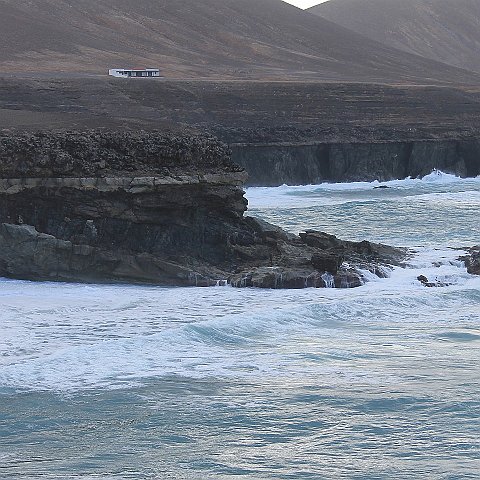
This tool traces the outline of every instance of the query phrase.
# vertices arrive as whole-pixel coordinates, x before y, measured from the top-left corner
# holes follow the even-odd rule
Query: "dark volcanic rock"
[[[426,276],[422,275],[421,275],[417,277],[417,280],[424,286],[430,288],[436,288],[445,287],[451,285],[451,284],[444,282],[441,281],[437,279],[433,280],[435,281],[430,281]]]
[[[468,257],[463,257],[462,259],[465,263],[467,267],[467,272],[474,275],[480,275],[480,246],[475,246],[470,249]]]
[[[19,135],[0,135],[0,178],[41,177],[99,177],[125,175],[129,176],[153,174],[167,175],[178,172],[183,173],[197,170],[204,173],[210,170],[242,171],[230,161],[230,151],[226,145],[209,136],[179,136],[165,135],[158,132],[142,132],[138,133],[89,131],[80,133],[76,132],[52,132],[26,133]]]
[[[326,254],[319,255],[317,254],[312,256],[311,262],[314,268],[319,271],[323,272],[336,273],[341,266],[344,260],[342,256],[325,253]]]
[[[2,275],[14,278],[53,281],[76,281],[93,282],[116,281],[208,286],[215,285],[215,282],[198,274],[192,274],[191,269],[174,262],[169,262],[149,253],[136,253],[91,246],[87,244],[78,244],[56,238],[54,236],[38,232],[34,227],[26,225],[1,224],[0,229],[0,271]]]
[[[292,142],[283,145],[278,143],[233,145],[233,160],[246,169],[249,174],[249,186],[265,186],[315,184],[324,182],[385,181],[410,177],[415,178],[424,176],[436,169],[464,177],[473,177],[480,174],[480,142],[473,140],[434,140],[430,141],[399,141],[362,143],[356,142],[315,143],[305,144]],[[376,188],[388,188],[384,186]]]
[[[381,278],[388,275],[386,265],[400,265],[406,257],[407,250],[364,241],[360,242],[350,242],[341,240],[334,236],[320,232],[312,231],[301,233],[299,237],[287,234],[283,231],[263,221],[247,217],[248,222],[262,232],[270,232],[263,238],[268,247],[265,252],[264,260],[268,260],[268,266],[259,264],[259,257],[244,255],[248,268],[244,267],[241,271],[230,277],[230,283],[237,287],[286,288],[327,287],[334,288],[351,288],[360,286],[366,281],[361,270],[366,270]],[[249,252],[257,251],[258,246],[251,246]]]
[[[358,272],[352,271],[344,271],[340,272],[334,276],[327,272],[312,271],[308,269],[279,267],[258,267],[246,272],[232,276],[230,280],[231,285],[235,287],[252,287],[274,289],[289,289],[318,288],[353,288],[358,287],[364,284],[364,280]]]
[[[400,262],[406,251],[367,242],[358,243],[342,241],[330,235],[309,231],[299,237],[261,220],[244,216],[246,204],[241,186],[245,180],[245,172],[229,163],[227,147],[210,137],[171,138],[158,134],[113,134],[89,132],[0,138],[0,259],[0,275],[21,279],[123,282],[143,282],[167,285],[211,286],[228,281],[235,286],[253,286],[265,288],[351,287],[363,284],[362,273],[354,268],[367,269],[381,277],[385,270],[383,266]],[[345,258],[350,265],[341,265]]]
[[[237,287],[253,287],[273,289],[283,288],[300,289],[310,287],[324,287],[325,283],[322,279],[319,273],[306,270],[280,267],[255,267],[250,271],[235,275],[230,278],[231,285]]]
[[[341,240],[334,236],[321,232],[308,230],[304,233],[300,233],[300,237],[304,243],[311,247],[318,248],[332,257],[329,258],[341,258],[346,261],[355,263],[359,266],[363,262],[371,265],[366,269],[370,269],[375,262],[382,263],[387,263],[391,265],[400,265],[403,261],[407,253],[406,249],[388,246],[367,241],[357,242],[353,242]],[[378,274],[375,270],[373,273]]]

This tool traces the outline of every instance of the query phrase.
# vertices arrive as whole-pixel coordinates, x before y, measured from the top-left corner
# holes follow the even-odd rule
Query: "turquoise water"
[[[349,238],[377,240],[416,248],[409,269],[393,271],[390,279],[374,279],[359,289],[284,291],[235,290],[228,287],[197,289],[59,284],[0,281],[0,478],[253,479],[390,479],[394,478],[477,479],[480,471],[480,278],[468,275],[453,248],[479,244],[480,179],[462,180],[443,175],[432,175],[421,181],[391,182],[391,189],[374,190],[372,183],[247,190],[251,212],[295,231],[312,227]],[[453,284],[443,289],[425,289],[415,279],[420,273]]]

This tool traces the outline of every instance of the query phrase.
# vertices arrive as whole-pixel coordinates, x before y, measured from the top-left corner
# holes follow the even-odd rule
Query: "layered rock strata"
[[[19,279],[96,282],[130,282],[185,286],[189,285],[206,286],[229,283],[239,287],[251,286],[267,288],[352,287],[362,285],[366,270],[382,277],[387,274],[387,266],[400,263],[406,254],[403,250],[364,242],[356,243],[341,241],[332,236],[310,231],[296,237],[260,220],[243,216],[247,206],[242,186],[246,179],[246,171],[231,163],[228,147],[210,137],[171,137],[158,134],[77,133],[73,132],[0,137],[0,275]]]

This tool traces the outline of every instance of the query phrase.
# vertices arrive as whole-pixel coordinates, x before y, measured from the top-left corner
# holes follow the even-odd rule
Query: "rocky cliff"
[[[352,244],[318,232],[306,232],[298,238],[262,221],[244,216],[246,205],[242,188],[246,172],[231,162],[228,147],[211,137],[175,137],[154,133],[100,133],[91,131],[84,133],[73,132],[13,135],[0,137],[0,275],[20,279],[126,282],[142,282],[166,285],[214,285],[220,282],[240,286],[254,286],[270,288],[293,288],[334,286],[347,287],[362,285],[362,269],[367,269],[381,276],[386,274],[385,265],[398,264],[405,255],[405,251],[366,242]]]
[[[359,143],[282,143],[248,143],[232,145],[233,161],[246,169],[249,174],[248,184],[252,186],[266,186],[316,184],[324,182],[383,181],[413,177],[421,177],[430,173],[434,168],[463,177],[472,177],[480,174],[480,140],[439,140]]]

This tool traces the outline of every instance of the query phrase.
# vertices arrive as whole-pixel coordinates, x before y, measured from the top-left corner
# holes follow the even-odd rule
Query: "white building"
[[[118,68],[114,69],[110,69],[108,75],[121,78],[141,78],[156,77],[160,77],[160,70],[155,68],[137,69],[129,69]]]

